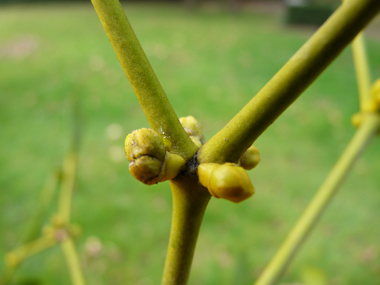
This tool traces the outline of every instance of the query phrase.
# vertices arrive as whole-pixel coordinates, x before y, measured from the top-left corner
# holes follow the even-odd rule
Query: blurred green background
[[[123,149],[124,137],[133,130],[149,126],[96,15],[90,3],[66,5],[62,4],[11,6],[0,6],[0,257],[15,247],[25,231],[30,218],[35,212],[41,190],[47,177],[62,161],[69,148],[71,129],[71,113],[70,96],[80,96],[83,126],[76,189],[73,205],[73,220],[82,226],[83,234],[77,242],[80,255],[89,284],[159,284],[166,254],[171,218],[171,195],[168,182],[146,187],[131,177]],[[349,119],[358,109],[357,89],[350,49],[347,49],[301,97],[255,143],[262,155],[262,162],[250,174],[257,193],[254,197],[238,205],[222,200],[211,199],[201,231],[189,284],[252,284],[268,262],[310,200],[354,133]],[[210,5],[191,12],[177,4],[126,4],[125,10],[178,116],[193,115],[202,123],[207,140],[225,125],[256,93],[306,40],[315,29],[306,27],[287,27],[283,22],[282,6],[255,5],[236,14]],[[281,282],[285,284],[380,284],[380,178],[379,139],[376,138],[354,168],[350,176]],[[13,284],[70,284],[69,275],[60,249],[56,248],[27,260],[17,271]],[[373,79],[380,77],[380,31],[378,22],[368,29],[367,45]],[[1,259],[0,270],[5,267]]]

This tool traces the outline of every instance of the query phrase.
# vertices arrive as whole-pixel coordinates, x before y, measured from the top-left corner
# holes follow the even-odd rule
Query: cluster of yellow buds
[[[149,185],[175,178],[183,168],[185,161],[181,156],[170,153],[166,149],[162,137],[152,129],[144,128],[133,131],[125,140],[125,149],[127,158],[130,162],[129,167],[131,174],[138,180]],[[250,197],[254,194],[254,188],[246,171],[255,167],[260,161],[260,154],[256,147],[252,145],[242,156],[238,164],[228,163],[223,164],[209,163],[201,163],[197,169],[200,184],[207,188],[211,195],[217,198],[223,198],[238,203]],[[200,148],[205,142],[201,125],[193,116],[188,116],[179,119],[186,132],[195,144]]]
[[[373,83],[371,90],[371,97],[368,103],[364,108],[364,112],[357,113],[352,116],[351,121],[353,126],[357,128],[361,125],[363,121],[366,114],[367,113],[380,113],[380,78]]]
[[[150,185],[175,178],[185,164],[185,160],[180,156],[166,151],[162,137],[158,133],[151,129],[147,128],[143,128],[134,131],[126,137],[125,144],[126,157],[130,161],[129,168],[130,171],[135,178],[145,184]]]

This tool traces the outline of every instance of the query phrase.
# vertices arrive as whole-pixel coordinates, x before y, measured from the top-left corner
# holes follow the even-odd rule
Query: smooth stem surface
[[[63,174],[59,199],[59,215],[63,220],[64,224],[70,224],[71,212],[72,196],[74,187],[75,179],[77,164],[77,156],[75,153],[71,153],[66,156],[63,165]]]
[[[360,102],[360,110],[363,112],[370,99],[370,94],[371,82],[368,62],[366,54],[364,40],[361,32],[354,40],[352,44],[352,49],[355,68],[358,85],[359,96]]]
[[[380,115],[370,114],[366,116],[362,125],[358,130],[353,138],[318,191],[313,199],[284,242],[267,267],[254,285],[263,285],[276,284],[283,273],[297,252],[320,217],[348,173],[352,166],[374,134],[380,129]]]
[[[186,284],[189,276],[190,271],[195,248],[204,213],[211,196],[206,188],[200,185],[197,178],[189,176],[184,178],[183,176],[171,181],[170,181],[173,197],[173,211],[171,231],[162,284],[167,285],[171,285]]]
[[[299,50],[260,91],[227,125],[206,143],[199,151],[198,158],[200,163],[213,162],[221,163],[228,162],[237,162],[243,153],[259,136],[264,130],[272,124],[275,120],[318,76],[341,52],[380,10],[380,0],[352,0],[342,4],[337,10],[326,22]]]
[[[91,0],[110,41],[142,107],[151,127],[162,135],[166,144],[170,151],[181,156],[187,160],[191,158],[196,152],[197,148],[185,132],[167,97],[140,44],[127,18],[118,0]]]
[[[81,267],[78,255],[73,241],[71,238],[67,238],[67,239],[63,241],[61,245],[65,258],[67,264],[69,269],[72,282],[72,284],[77,285],[82,285],[86,284],[85,281],[81,268]]]

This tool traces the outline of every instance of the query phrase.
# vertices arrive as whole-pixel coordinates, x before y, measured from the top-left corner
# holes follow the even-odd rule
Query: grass
[[[167,183],[147,187],[131,178],[123,151],[123,138],[134,129],[149,126],[91,5],[3,6],[0,11],[0,68],[1,80],[0,109],[0,210],[0,257],[17,245],[38,202],[39,194],[46,178],[61,162],[69,147],[71,109],[69,96],[79,96],[81,100],[83,127],[78,178],[73,207],[73,220],[83,227],[83,235],[77,242],[89,284],[159,284],[167,247],[171,216],[171,194]],[[257,193],[253,198],[238,205],[225,201],[212,199],[201,230],[189,284],[252,284],[304,209],[353,134],[350,118],[358,109],[357,89],[350,51],[346,50],[305,93],[255,143],[262,155],[262,163],[250,173]],[[206,138],[210,138],[260,89],[313,32],[309,29],[288,28],[274,15],[251,11],[235,14],[219,11],[190,12],[175,6],[137,4],[124,6],[132,24],[178,116],[194,115],[203,124]],[[284,278],[282,282],[308,284],[311,275],[327,280],[327,284],[377,284],[380,277],[379,217],[380,213],[379,140],[375,139],[357,165]],[[58,247],[26,261],[15,276],[15,284],[33,280],[39,284],[68,284],[70,279]],[[380,77],[380,40],[369,38],[368,49],[374,78]],[[93,258],[87,248],[95,239],[101,242],[102,250]]]

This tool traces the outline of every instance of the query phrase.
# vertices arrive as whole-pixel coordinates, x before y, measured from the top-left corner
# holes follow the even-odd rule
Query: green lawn
[[[49,173],[60,164],[69,147],[71,110],[69,98],[73,95],[81,98],[83,126],[78,178],[73,207],[73,220],[82,226],[83,234],[77,243],[89,284],[159,284],[167,247],[171,216],[171,195],[168,182],[148,187],[131,178],[123,151],[124,137],[133,130],[149,126],[96,15],[90,4],[72,5],[0,7],[0,256],[14,248],[24,232],[30,216],[35,212],[40,192]],[[227,201],[212,199],[202,227],[189,284],[252,284],[268,262],[310,200],[354,133],[349,119],[358,109],[357,89],[350,50],[346,50],[338,59],[255,143],[261,152],[263,162],[250,173],[256,192],[254,198],[237,205]],[[236,14],[214,11],[190,12],[174,6],[125,5],[126,12],[178,116],[194,115],[202,124],[208,139],[231,119],[309,37],[313,30],[285,27],[278,16],[253,11]],[[380,284],[380,178],[379,139],[376,138],[354,168],[350,176],[283,279],[283,284],[314,284],[307,281],[311,275],[321,276],[330,284]],[[27,280],[40,281],[32,284],[69,284],[69,277],[60,249],[56,248],[28,260],[15,275],[15,285]],[[380,40],[368,38],[368,50],[374,78],[380,77]],[[102,242],[102,250],[96,257],[90,258],[86,247],[95,237]],[[0,271],[5,266],[1,260]]]

